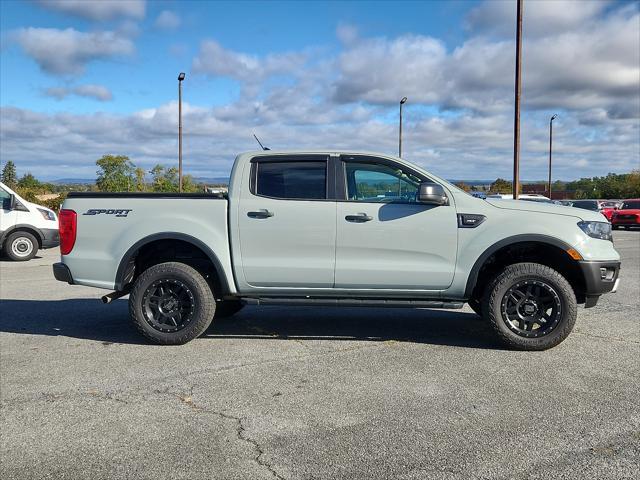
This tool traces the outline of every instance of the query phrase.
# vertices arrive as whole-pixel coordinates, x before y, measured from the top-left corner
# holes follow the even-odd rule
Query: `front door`
[[[456,211],[453,205],[437,206],[418,203],[416,197],[420,182],[428,179],[404,166],[386,159],[360,156],[344,156],[338,169],[344,181],[345,200],[338,203],[335,287],[357,289],[432,290],[442,290],[449,287],[453,279],[457,250],[457,222]]]
[[[334,281],[336,221],[336,204],[333,193],[334,183],[329,171],[329,155],[275,155],[255,158],[251,165],[249,189],[243,189],[238,211],[241,261],[245,282],[252,287],[332,288]]]

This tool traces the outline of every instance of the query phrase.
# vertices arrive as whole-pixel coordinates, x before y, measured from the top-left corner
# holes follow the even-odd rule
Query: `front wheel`
[[[38,242],[34,236],[30,233],[25,231],[19,231],[10,234],[5,243],[5,250],[8,257],[14,261],[26,261],[32,259],[36,254],[38,250]]]
[[[521,350],[544,350],[559,345],[569,334],[575,325],[577,314],[577,304],[574,291],[564,276],[552,268],[536,263],[518,263],[507,267],[493,279],[486,291],[482,303],[483,317],[489,321],[501,341],[510,348]]]
[[[130,294],[129,303],[130,317],[137,329],[147,338],[156,343],[167,345],[175,345],[184,344],[201,335],[211,323],[216,309],[214,295],[206,279],[195,269],[185,264],[174,262],[167,262],[152,266],[143,272],[136,280]]]

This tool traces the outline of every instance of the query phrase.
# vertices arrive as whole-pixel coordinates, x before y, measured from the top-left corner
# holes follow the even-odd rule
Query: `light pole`
[[[515,78],[515,99],[514,122],[514,154],[513,177],[513,198],[517,200],[519,192],[519,177],[520,123],[520,106],[521,84],[521,62],[522,40],[522,20],[523,0],[517,0],[517,17],[516,40],[516,55]]]
[[[403,157],[402,156],[402,125],[403,119],[402,114],[403,110],[403,106],[406,102],[408,100],[406,96],[400,100],[399,111],[399,158]]]
[[[552,135],[553,129],[552,131],[553,120],[557,118],[558,114],[554,114],[550,119],[549,126],[549,168],[548,187],[549,197],[551,200],[552,177]]]
[[[179,167],[178,171],[179,179],[179,192],[182,192],[182,128],[182,82],[185,78],[185,73],[181,72],[178,76],[179,88],[179,100],[178,109],[179,123],[178,127],[179,145]]]

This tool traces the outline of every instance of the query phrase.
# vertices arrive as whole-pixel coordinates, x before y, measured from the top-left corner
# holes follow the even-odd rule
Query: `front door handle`
[[[262,209],[258,211],[250,211],[246,214],[249,216],[247,217],[260,219],[272,217],[274,216],[274,213],[266,209]]]
[[[349,215],[345,216],[345,220],[351,222],[358,223],[362,223],[367,222],[372,220],[373,218],[365,213],[359,213],[355,215]]]

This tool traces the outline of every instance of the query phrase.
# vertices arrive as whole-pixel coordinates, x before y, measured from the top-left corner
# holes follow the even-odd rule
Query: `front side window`
[[[256,195],[285,199],[298,199],[302,200],[327,199],[327,161],[287,161],[267,162],[256,163],[256,178],[255,191]]]
[[[411,173],[405,172],[398,168],[383,164],[359,162],[346,162],[345,167],[348,200],[352,201],[386,203],[396,202],[403,203],[416,203],[420,179]]]
[[[2,188],[0,186],[0,202],[2,206],[2,209],[7,210],[11,209],[10,208],[10,194]]]

